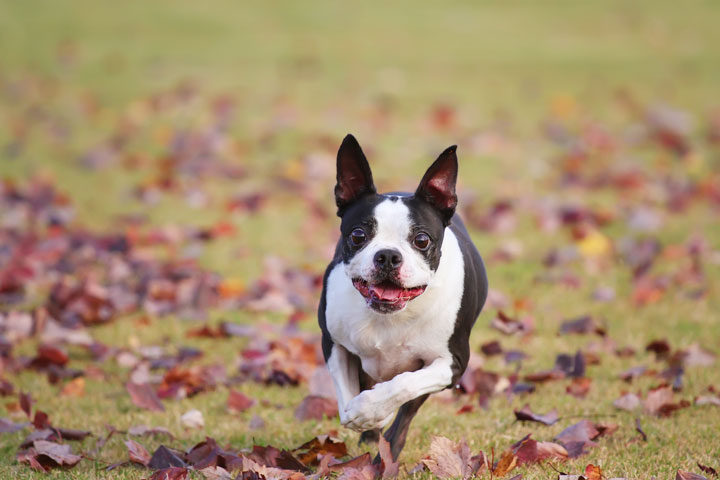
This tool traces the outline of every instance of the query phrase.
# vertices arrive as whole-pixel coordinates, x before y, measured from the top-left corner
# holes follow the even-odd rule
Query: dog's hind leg
[[[419,409],[429,396],[428,393],[407,402],[401,406],[393,423],[384,434],[385,439],[389,442],[391,449],[393,460],[397,461],[400,453],[405,445],[407,433],[411,422]],[[379,454],[374,458],[374,463],[378,464],[381,460]]]
[[[377,443],[379,439],[381,433],[381,429],[374,429],[370,430],[367,430],[361,433],[358,443],[358,445],[364,444]]]

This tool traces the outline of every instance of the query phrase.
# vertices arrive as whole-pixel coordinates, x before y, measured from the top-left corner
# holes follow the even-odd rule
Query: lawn
[[[415,419],[400,461],[400,478],[433,476],[427,469],[409,474],[429,453],[433,435],[467,443],[473,455],[484,452],[491,463],[529,433],[536,441],[552,441],[563,429],[582,420],[618,426],[574,459],[522,463],[506,475],[534,479],[584,473],[588,464],[599,465],[606,478],[670,478],[685,469],[712,478],[698,464],[720,470],[720,368],[720,227],[720,49],[720,4],[707,1],[574,2],[564,1],[339,3],[277,2],[53,2],[0,2],[0,319],[0,416],[18,424],[28,421],[19,401],[20,391],[32,395],[32,412],[46,412],[53,426],[91,431],[83,441],[66,443],[84,458],[74,468],[50,470],[54,478],[148,478],[153,472],[136,464],[106,469],[129,458],[125,440],[134,439],[152,453],[162,444],[184,451],[209,437],[235,451],[268,445],[290,450],[327,432],[345,442],[352,457],[376,447],[357,446],[357,434],[341,427],[336,417],[298,421],[295,410],[310,392],[330,394],[314,374],[319,330],[316,325],[317,279],[332,254],[338,222],[333,210],[334,156],[344,134],[354,132],[367,153],[380,191],[413,189],[430,162],[448,145],[458,144],[460,209],[486,262],[492,295],[471,336],[473,382],[431,398]],[[27,424],[21,431],[0,434],[0,471],[2,478],[46,478],[15,458],[21,443],[35,429]],[[162,397],[163,411],[140,407],[127,392],[127,381],[149,386]],[[552,425],[516,421],[513,412],[526,404],[540,414],[556,409],[560,419]],[[547,374],[559,354],[583,356],[586,371]],[[581,334],[560,334],[562,323],[589,315],[593,327]],[[140,425],[167,428],[173,436],[130,436],[128,429]],[[231,389],[255,401],[241,412],[227,409]],[[631,412],[612,405],[627,392],[638,394],[643,404]],[[205,426],[190,429],[180,418],[192,408],[202,412]],[[660,406],[648,399],[664,382],[677,387]],[[625,382],[619,375],[641,365],[647,369]],[[47,318],[64,329],[49,337]],[[492,355],[491,341],[499,342],[501,353]],[[484,466],[476,475],[496,478]],[[92,340],[72,341],[72,331]],[[59,285],[74,293],[63,300]],[[506,335],[497,326],[522,330]]]

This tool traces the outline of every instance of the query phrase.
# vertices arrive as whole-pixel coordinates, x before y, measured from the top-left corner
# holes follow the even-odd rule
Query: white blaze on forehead
[[[375,230],[374,235],[369,243],[351,259],[346,268],[347,273],[350,278],[361,278],[368,280],[375,270],[374,259],[376,252],[383,249],[394,249],[399,251],[403,258],[403,263],[400,268],[399,277],[405,288],[409,288],[427,285],[433,274],[425,258],[411,245],[410,240],[412,222],[409,208],[399,197],[391,197],[378,204],[373,211],[375,222]]]
[[[376,222],[376,233],[370,246],[376,245],[377,247],[390,248],[398,248],[403,243],[407,243],[410,232],[410,212],[407,206],[395,197],[391,197],[396,200],[387,199],[375,206],[374,215]]]

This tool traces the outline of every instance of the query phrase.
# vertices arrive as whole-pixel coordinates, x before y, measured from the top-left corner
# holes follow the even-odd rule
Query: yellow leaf
[[[603,234],[596,230],[592,230],[581,239],[577,241],[577,245],[581,254],[586,257],[592,257],[603,256],[609,254],[612,248],[612,242]]]

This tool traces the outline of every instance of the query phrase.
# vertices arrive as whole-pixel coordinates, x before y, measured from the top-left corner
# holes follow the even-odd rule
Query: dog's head
[[[432,280],[439,265],[445,228],[449,225],[457,204],[455,189],[458,168],[455,146],[447,148],[428,169],[414,194],[401,193],[377,194],[370,168],[361,147],[352,135],[348,135],[340,147],[337,158],[337,182],[335,196],[341,223],[341,250],[346,273],[359,293],[365,298],[369,307],[380,313],[391,313],[403,310],[408,303],[423,293]]]

